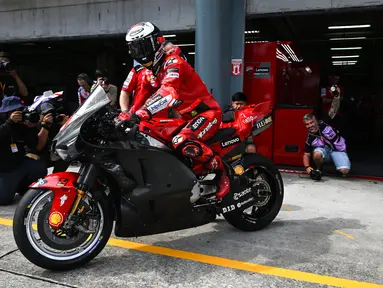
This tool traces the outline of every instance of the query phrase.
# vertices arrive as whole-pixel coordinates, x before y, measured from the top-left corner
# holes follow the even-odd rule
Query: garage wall
[[[153,21],[164,30],[188,30],[195,29],[195,0],[48,0],[0,0],[0,41],[9,41],[33,39],[56,38],[83,36],[109,35],[125,33],[132,24],[144,20],[149,20]],[[378,5],[383,5],[383,0],[282,0],[247,0],[247,13],[252,15],[257,14],[289,12],[298,11],[352,7],[362,7]]]
[[[54,38],[78,36],[109,35],[125,33],[130,26],[137,22],[150,19],[164,30],[183,30],[194,29],[195,23],[195,15],[194,0],[127,0],[123,1],[113,0],[106,1],[98,0],[52,0],[48,1],[38,0],[0,0],[0,41],[28,39]]]
[[[313,10],[323,10],[344,8],[363,7],[374,6],[379,5],[383,5],[383,0],[282,0],[247,0],[247,13],[251,15],[252,14],[278,13],[285,12],[291,12]]]

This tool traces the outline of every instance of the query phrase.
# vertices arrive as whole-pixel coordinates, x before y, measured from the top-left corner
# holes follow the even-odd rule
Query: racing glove
[[[132,113],[125,111],[121,112],[115,120],[116,126],[117,127],[123,128],[128,127],[132,127],[137,124],[139,124],[141,120],[148,120],[152,117],[149,111],[145,109],[141,109],[136,112],[137,113]]]
[[[132,127],[140,122],[140,120],[137,115],[126,111],[124,111],[120,113],[117,118],[114,119],[116,128],[120,128],[123,129],[127,128]]]

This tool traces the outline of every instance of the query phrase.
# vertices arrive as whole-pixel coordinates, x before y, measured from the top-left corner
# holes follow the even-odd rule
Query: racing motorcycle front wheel
[[[85,207],[84,212],[76,214],[74,219],[71,220],[71,224],[57,230],[52,229],[48,222],[49,214],[53,199],[53,192],[49,190],[42,190],[30,189],[21,200],[17,207],[14,217],[13,226],[13,232],[16,243],[21,252],[28,260],[36,265],[49,270],[69,270],[81,267],[98,255],[106,245],[112,231],[114,218],[113,215],[113,203],[110,196],[108,196],[103,193],[97,193],[97,197],[89,196],[82,200],[82,206]]]

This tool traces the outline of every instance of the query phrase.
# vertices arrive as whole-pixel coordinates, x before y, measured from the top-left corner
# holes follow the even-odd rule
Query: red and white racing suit
[[[141,95],[145,100],[149,96],[153,88],[157,85],[160,87],[155,94],[148,99],[143,107],[135,113],[142,120],[147,120],[158,113],[166,109],[172,108],[177,111],[182,118],[189,122],[172,141],[173,147],[184,155],[193,159],[199,164],[194,169],[196,175],[206,169],[221,170],[223,173],[219,184],[221,188],[217,194],[217,198],[221,198],[229,192],[229,181],[224,168],[221,158],[217,155],[215,155],[210,147],[203,143],[216,134],[220,127],[222,116],[222,112],[219,105],[208,91],[207,88],[199,76],[191,66],[183,59],[179,55],[165,55],[164,63],[156,78],[153,78],[151,73],[147,73],[143,79]]]
[[[132,68],[123,84],[122,91],[129,92],[127,93],[132,94],[134,91],[134,95],[132,99],[132,104],[130,109],[131,113],[135,112],[144,105],[145,101],[142,101],[141,93],[142,81],[143,78],[147,70],[146,68],[140,65],[136,65],[136,66]],[[155,90],[153,89],[153,94]]]

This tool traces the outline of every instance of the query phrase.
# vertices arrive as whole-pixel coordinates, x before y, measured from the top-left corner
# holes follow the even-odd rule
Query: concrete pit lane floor
[[[120,239],[113,238],[102,252],[89,264],[80,269],[67,272],[53,272],[42,269],[28,262],[17,249],[13,237],[11,225],[15,206],[0,207],[0,287],[157,287],[284,287],[353,287],[357,288],[370,287],[383,287],[383,182],[349,179],[324,177],[321,182],[315,182],[304,176],[283,173],[285,188],[285,198],[282,210],[273,223],[262,231],[246,233],[233,228],[221,217],[214,222],[198,228],[163,234],[138,238]]]

